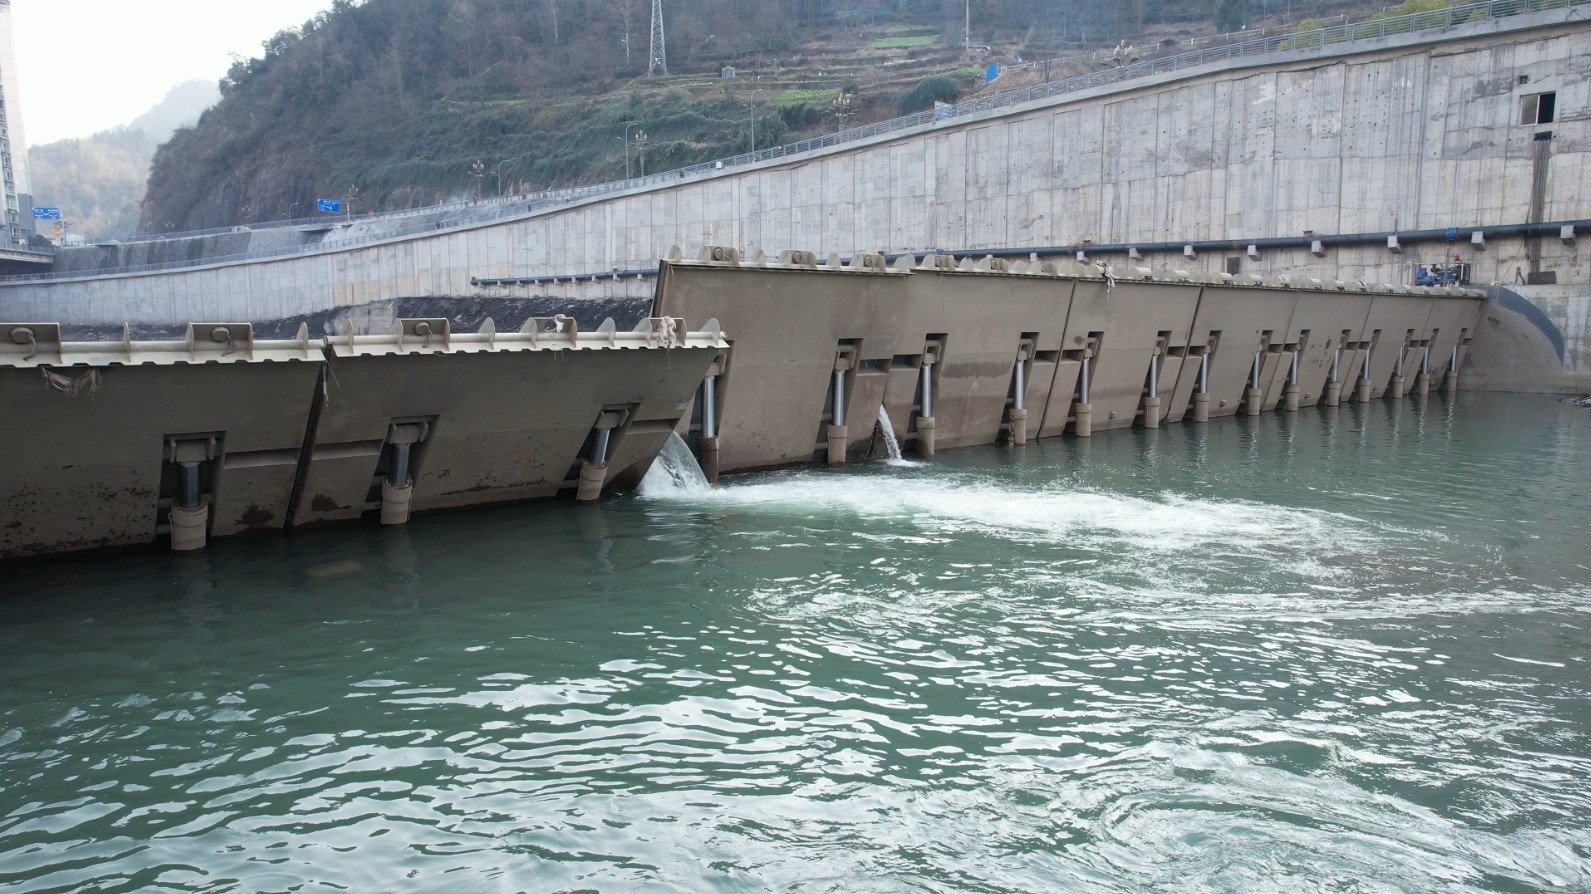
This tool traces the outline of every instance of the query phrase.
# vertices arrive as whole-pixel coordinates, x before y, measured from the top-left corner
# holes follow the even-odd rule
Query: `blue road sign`
[[[992,83],[999,78],[1001,74],[1001,70],[998,63],[990,63],[985,71],[986,83]]]
[[[323,213],[342,213],[342,204],[339,200],[317,199],[317,211]]]
[[[53,207],[33,207],[32,212],[33,220],[58,221],[62,220],[61,212],[59,208]]]

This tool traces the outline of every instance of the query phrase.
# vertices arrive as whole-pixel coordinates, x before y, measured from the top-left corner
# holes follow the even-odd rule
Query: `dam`
[[[474,333],[453,333],[449,318],[397,319],[386,334],[358,334],[346,320],[342,334],[312,340],[303,322],[294,340],[255,340],[250,323],[192,323],[183,340],[107,342],[63,340],[58,324],[0,323],[0,396],[22,424],[0,435],[7,526],[0,530],[0,559],[151,542],[162,536],[177,550],[199,549],[211,538],[376,516],[382,524],[404,524],[410,513],[573,494],[582,502],[640,481],[672,433],[687,437],[707,476],[821,463],[837,466],[870,453],[881,419],[896,420],[887,436],[930,458],[937,450],[1167,424],[1427,395],[1434,389],[1457,390],[1478,328],[1484,293],[1461,289],[1155,274],[1149,269],[931,256],[888,263],[883,255],[862,255],[847,266],[819,265],[813,252],[789,249],[774,260],[718,245],[687,262],[677,250],[662,265],[656,298],[634,332],[622,332],[611,318],[587,334],[570,317],[529,318],[517,332],[498,333],[490,318]],[[686,331],[684,319],[706,320],[703,332]]]
[[[1591,412],[1560,397],[1586,383],[1586,6],[1494,3],[1299,35],[1227,56],[969,101],[951,117],[624,183],[367,219],[144,240],[62,254],[53,275],[0,280],[0,888],[21,891],[720,891],[1462,892],[1591,891],[1591,688],[1587,687]],[[1557,91],[1557,121],[1521,123],[1520,102]],[[1457,253],[1467,282],[1427,283]]]
[[[1591,226],[1584,185],[1587,105],[1576,74],[1591,65],[1591,34],[1578,5],[1493,2],[1238,45],[1224,56],[1162,58],[1114,73],[975,98],[931,119],[910,119],[617,184],[324,223],[153,238],[61,252],[55,273],[0,278],[1,367],[17,405],[44,417],[71,406],[56,432],[83,424],[112,400],[81,388],[168,361],[170,380],[144,386],[144,400],[196,377],[261,397],[141,431],[137,462],[108,448],[70,463],[26,432],[7,436],[17,506],[6,555],[157,541],[183,530],[213,537],[426,511],[634,486],[673,431],[684,438],[709,476],[857,460],[872,453],[881,418],[905,450],[928,458],[943,450],[1322,408],[1466,389],[1591,391],[1591,319],[1578,237]],[[612,306],[625,325],[588,320],[574,342],[548,349],[538,316],[502,334],[477,309],[544,303],[569,323]],[[79,538],[34,522],[109,488],[99,532]],[[566,383],[611,377],[566,361],[576,356],[641,377],[647,389],[565,396]],[[707,329],[661,345],[655,328],[644,352],[614,351],[640,320],[688,320]],[[498,424],[496,394],[548,423]],[[444,381],[390,356],[443,354]],[[1551,94],[1551,121],[1525,120],[1522,109]],[[219,330],[246,335],[247,352],[206,338]],[[268,393],[281,418],[249,421]],[[95,485],[85,468],[134,478]],[[36,387],[43,366],[62,378],[48,391]],[[123,330],[121,354],[94,347]]]

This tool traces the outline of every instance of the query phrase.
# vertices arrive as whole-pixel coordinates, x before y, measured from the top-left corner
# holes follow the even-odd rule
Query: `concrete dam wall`
[[[1382,287],[1237,276],[1156,278],[1149,270],[937,256],[890,265],[881,254],[861,255],[846,267],[821,265],[810,251],[740,260],[734,248],[712,247],[697,261],[665,261],[651,315],[626,334],[610,324],[585,334],[567,317],[531,318],[516,332],[454,332],[447,318],[398,318],[386,335],[344,333],[323,339],[256,340],[248,323],[191,323],[180,340],[66,342],[55,324],[0,324],[0,398],[14,423],[0,437],[0,560],[168,540],[174,549],[197,549],[212,537],[374,517],[401,524],[411,512],[551,497],[571,489],[581,501],[639,481],[674,431],[687,435],[708,475],[825,462],[835,466],[866,454],[884,430],[923,456],[941,449],[1181,422],[1425,395],[1435,388],[1455,389],[1468,361],[1484,295],[1461,289]],[[700,334],[685,332],[679,312],[717,315]]]
[[[519,331],[497,332],[489,319],[474,333],[453,333],[447,318],[397,320],[390,332],[311,340],[303,326],[296,340],[256,340],[248,323],[190,324],[181,340],[65,342],[53,324],[0,324],[0,402],[13,422],[0,439],[0,559],[147,544],[166,538],[176,550],[197,549],[212,537],[352,520],[374,513],[385,524],[403,523],[411,513],[551,497],[567,490],[592,501],[607,487],[636,484],[671,434],[708,368],[728,347],[717,330],[687,333],[681,321],[648,319],[630,333],[609,326],[582,334],[571,318],[530,318]]]
[[[870,451],[882,406],[897,442],[930,457],[938,449],[1069,434],[1087,437],[1100,430],[1173,423],[1428,394],[1432,388],[1457,389],[1479,324],[1484,294],[1468,290],[1380,287],[1369,292],[1337,282],[1179,275],[1159,280],[1144,268],[1113,275],[1082,265],[992,261],[935,256],[889,265],[881,255],[863,255],[848,267],[819,266],[809,252],[741,262],[731,248],[715,248],[698,261],[665,262],[655,312],[709,314],[722,321],[734,347],[699,391],[690,430],[707,474],[823,462],[837,464]]]
[[[1500,307],[1493,317],[1505,343],[1554,346],[1537,362],[1478,372],[1470,381],[1498,388],[1591,388],[1591,340],[1585,288],[1591,277],[1573,228],[1540,226],[1590,220],[1591,27],[1577,7],[1467,23],[1452,28],[1210,65],[934,123],[919,129],[550,208],[516,197],[495,220],[456,215],[419,232],[375,219],[332,228],[311,253],[173,271],[0,285],[0,318],[89,322],[271,319],[400,297],[467,294],[474,278],[505,279],[650,268],[672,245],[732,244],[745,254],[801,246],[823,257],[936,250],[1033,252],[1043,259],[1072,258],[1078,249],[1122,263],[1132,248],[1154,267],[1355,281],[1412,282],[1418,265],[1461,259],[1472,282],[1519,283],[1512,292],[1542,312],[1528,320]],[[634,297],[641,283],[607,277],[578,285],[534,286],[540,291]]]

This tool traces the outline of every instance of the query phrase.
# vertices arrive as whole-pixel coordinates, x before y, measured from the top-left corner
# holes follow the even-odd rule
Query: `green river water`
[[[148,552],[0,568],[0,889],[7,891],[1356,892],[1591,891],[1591,410],[1539,396],[1467,394],[948,453],[925,465],[884,462],[738,477],[705,492],[661,481],[586,509],[559,502],[419,517],[405,528],[351,527],[219,542],[197,557]]]

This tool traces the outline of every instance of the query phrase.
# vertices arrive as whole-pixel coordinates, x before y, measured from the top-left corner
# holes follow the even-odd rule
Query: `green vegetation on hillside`
[[[1086,53],[1156,27],[1169,36],[1148,41],[1160,49],[1211,25],[1215,1],[1130,0],[1114,4],[1081,0],[667,0],[668,74],[648,77],[650,2],[642,0],[334,0],[331,9],[265,43],[263,57],[238,61],[221,84],[222,100],[193,127],[180,130],[156,153],[143,206],[144,231],[194,229],[310,215],[318,198],[349,198],[356,213],[417,206],[477,195],[524,193],[676,168],[955,101],[983,88],[980,67],[989,60],[1056,59],[1055,74],[1093,67]],[[1317,9],[1360,0],[1320,0]]]

